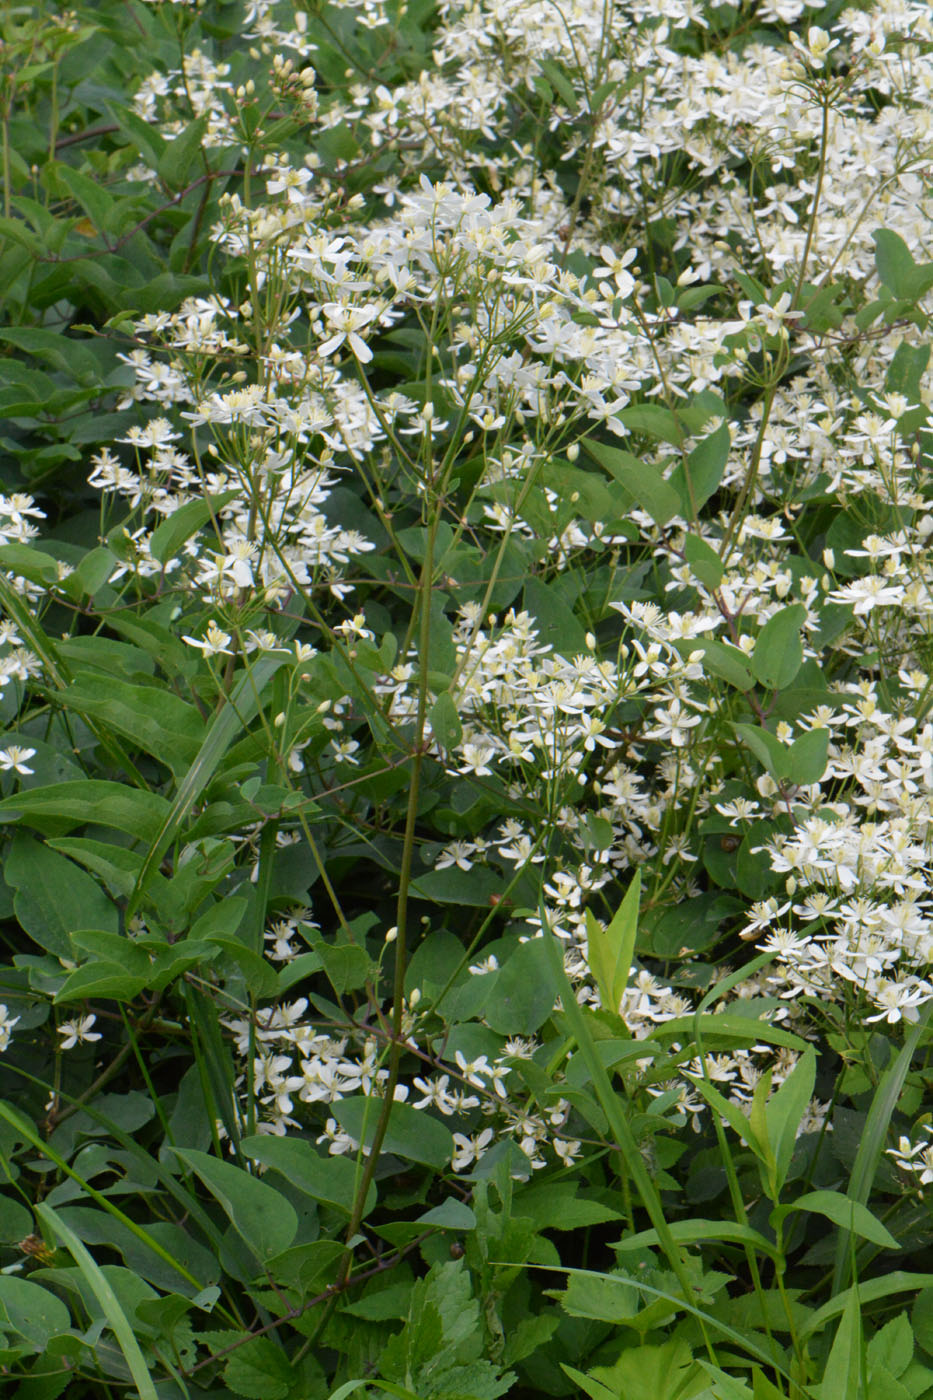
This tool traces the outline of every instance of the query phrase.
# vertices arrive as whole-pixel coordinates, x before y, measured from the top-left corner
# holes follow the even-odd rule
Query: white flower
[[[17,745],[12,745],[0,751],[0,770],[5,771],[13,770],[21,775],[30,775],[35,771],[26,765],[26,761],[35,755],[36,750],[32,748],[27,748]]]
[[[96,1015],[89,1014],[82,1017],[62,1022],[58,1028],[58,1032],[63,1038],[60,1049],[67,1050],[80,1043],[99,1041],[102,1037],[100,1033],[91,1030],[96,1021]]]
[[[204,638],[199,639],[189,636],[183,636],[183,640],[188,644],[200,650],[206,658],[217,654],[230,655],[234,654],[230,648],[231,636],[219,628],[213,618],[208,624]]]
[[[7,1008],[5,1004],[0,1004],[0,1053],[8,1047],[13,1027],[17,1024],[20,1018],[9,1016]]]
[[[469,1137],[460,1133],[453,1133],[454,1150],[451,1159],[452,1169],[456,1172],[463,1171],[475,1161],[479,1161],[485,1153],[493,1139],[494,1133],[492,1128],[486,1128],[476,1135]]]

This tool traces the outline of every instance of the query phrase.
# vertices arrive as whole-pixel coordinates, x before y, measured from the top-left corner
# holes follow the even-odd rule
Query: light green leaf
[[[830,1190],[818,1190],[801,1195],[795,1202],[780,1206],[772,1215],[772,1220],[779,1215],[783,1217],[791,1211],[798,1210],[821,1214],[840,1227],[853,1232],[886,1249],[897,1250],[902,1246],[880,1221],[861,1202],[853,1200],[842,1193]]]
[[[630,976],[637,932],[641,886],[641,873],[639,868],[630,884],[625,896],[608,927],[603,929],[587,908],[586,913],[587,947],[587,962],[598,988],[601,1006],[605,1010],[618,1013]]]
[[[210,724],[196,759],[179,783],[175,799],[150,839],[151,844],[126,911],[127,919],[134,914],[166,851],[181,829],[188,814],[213,776],[231,743],[247,726],[258,711],[266,684],[284,663],[285,656],[264,656],[242,673],[223,707]],[[169,805],[161,799],[163,811]]]
[[[798,1128],[812,1096],[815,1082],[816,1066],[816,1053],[810,1046],[800,1057],[793,1069],[775,1093],[770,1096],[765,1108],[765,1116],[768,1137],[774,1154],[776,1174],[771,1199],[776,1199],[784,1184],[789,1170]]]
[[[92,824],[119,829],[139,840],[150,841],[156,835],[168,809],[168,802],[156,793],[131,788],[124,784],[102,780],[84,780],[50,785],[22,791],[0,801],[0,822],[22,821],[42,831],[49,827],[58,832],[80,825]]]

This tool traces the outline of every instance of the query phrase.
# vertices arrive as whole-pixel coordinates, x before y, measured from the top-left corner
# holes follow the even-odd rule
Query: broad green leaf
[[[615,415],[621,423],[631,431],[660,439],[675,447],[679,447],[683,442],[685,434],[674,413],[660,405],[652,404],[626,406]]]
[[[887,229],[877,229],[872,236],[876,246],[875,257],[876,268],[880,281],[891,290],[896,297],[912,300],[919,295],[920,282],[917,276],[919,269],[905,241],[899,234]]]
[[[119,926],[118,911],[97,883],[71,861],[23,832],[17,832],[10,846],[4,869],[5,882],[15,891],[14,910],[21,926],[42,948],[58,957],[69,958],[74,955],[69,936],[74,929],[91,925],[116,933]]]
[[[753,688],[755,681],[748,666],[748,658],[736,647],[707,637],[699,636],[695,638],[679,639],[674,642],[675,649],[685,658],[696,652],[702,653],[704,670],[711,675],[718,677],[744,693]]]
[[[449,690],[445,690],[435,700],[429,712],[429,718],[432,732],[436,741],[441,748],[447,750],[454,749],[461,741],[463,733],[455,701]]]
[[[151,555],[160,563],[165,565],[176,556],[184,543],[208,522],[216,519],[224,506],[241,494],[238,489],[230,489],[211,496],[205,496],[185,504],[165,519],[152,533],[150,544]]]
[[[191,172],[202,153],[202,144],[208,123],[206,116],[200,116],[186,122],[182,131],[173,139],[167,143],[159,160],[157,169],[160,179],[172,190],[180,189],[187,181]],[[203,174],[205,168],[201,163],[199,173]]]
[[[555,580],[546,584],[540,578],[532,577],[526,581],[523,592],[523,608],[538,620],[538,642],[551,646],[557,654],[568,657],[585,650],[586,627],[577,617],[562,594],[559,582]]]
[[[195,1149],[171,1147],[172,1151],[198,1176],[223,1209],[237,1232],[259,1261],[264,1261],[282,1252],[292,1244],[298,1228],[298,1217],[291,1203],[279,1192],[242,1168]]]
[[[867,1304],[902,1293],[914,1294],[926,1289],[933,1289],[933,1273],[917,1273],[898,1270],[860,1283],[856,1288],[862,1304]],[[801,1340],[818,1335],[828,1322],[842,1313],[855,1289],[849,1288],[829,1301],[811,1315],[800,1327],[799,1334]]]
[[[714,548],[701,536],[694,534],[688,534],[684,543],[684,552],[694,577],[708,589],[718,589],[724,574],[722,561]]]
[[[459,1231],[468,1231],[476,1229],[476,1217],[471,1208],[455,1197],[449,1197],[446,1201],[419,1216],[414,1223],[420,1226],[428,1226]]]
[[[453,1149],[452,1133],[443,1123],[406,1103],[397,1102],[392,1105],[382,1151],[439,1169],[449,1165]],[[358,1095],[335,1102],[332,1106],[333,1113],[343,1129],[358,1142],[368,1145],[373,1139],[383,1102],[380,1098]]]
[[[806,609],[800,604],[792,604],[775,613],[764,625],[755,644],[751,659],[751,668],[760,684],[770,689],[783,690],[792,683],[803,662],[803,649],[800,632],[806,617]]]
[[[884,1366],[894,1377],[900,1377],[912,1361],[914,1352],[914,1335],[910,1321],[904,1313],[900,1313],[877,1332],[868,1343],[867,1354],[870,1369],[876,1366]]]
[[[587,438],[582,444],[586,451],[624,488],[628,495],[661,527],[672,518],[682,512],[680,494],[663,476],[658,467],[640,460],[629,452]]]
[[[281,1346],[268,1337],[262,1336],[252,1338],[232,1352],[224,1368],[223,1375],[229,1392],[254,1400],[285,1400],[290,1393],[296,1377],[292,1366]]]
[[[786,778],[789,748],[764,728],[743,723],[734,723],[732,728],[776,781],[781,782]]]
[[[647,1344],[623,1349],[617,1360],[610,1366],[597,1366],[591,1370],[590,1377],[606,1385],[613,1396],[632,1400],[668,1400],[696,1394],[703,1379],[703,1373],[694,1360],[689,1342],[676,1338],[655,1345]]]
[[[20,576],[38,585],[49,588],[56,583],[59,575],[59,563],[53,556],[23,544],[9,543],[0,545],[0,568],[12,575]]]
[[[899,1250],[902,1246],[880,1221],[861,1202],[853,1200],[842,1193],[830,1190],[818,1190],[803,1194],[795,1202],[780,1206],[772,1215],[772,1219],[779,1214],[783,1216],[792,1211],[797,1210],[821,1214],[840,1227],[857,1234],[884,1249]]]
[[[830,731],[826,728],[814,728],[800,734],[787,749],[785,761],[786,775],[790,782],[799,785],[808,785],[818,782],[822,777],[826,769]]]
[[[587,908],[586,915],[587,945],[587,963],[599,990],[600,1004],[604,1010],[618,1013],[630,976],[637,932],[641,884],[641,873],[639,868],[609,926],[603,929]]]
[[[504,1035],[532,1035],[550,1018],[558,995],[558,988],[553,977],[543,939],[532,939],[522,944],[518,944],[505,960],[494,982],[484,1010],[484,1018],[488,1026]]]
[[[731,438],[727,424],[721,424],[714,432],[703,438],[669,477],[669,485],[678,492],[681,502],[680,515],[695,521],[699,512],[718,488],[723,476],[731,447]]]
[[[97,718],[169,767],[176,777],[183,775],[196,757],[207,726],[196,708],[161,685],[137,685],[80,671],[64,694],[63,702],[77,713]]]
[[[685,1245],[721,1241],[745,1245],[777,1261],[781,1257],[772,1241],[750,1226],[733,1221],[692,1219],[687,1221],[674,1221],[670,1226],[673,1237],[678,1244]],[[618,1255],[648,1247],[657,1247],[659,1242],[657,1230],[646,1230],[631,1236],[624,1236],[612,1246]]]
[[[488,907],[493,899],[502,892],[504,885],[502,878],[489,869],[478,866],[466,871],[453,866],[438,870],[431,870],[411,881],[411,892],[413,896],[434,903]]]
[[[929,1003],[920,1012],[918,1019],[906,1035],[904,1044],[896,1057],[883,1073],[874,1094],[860,1139],[855,1161],[851,1171],[846,1195],[864,1205],[868,1202],[880,1161],[886,1147],[890,1122],[898,1104],[915,1053],[933,1014],[933,1004]],[[840,1294],[849,1280],[851,1263],[849,1247],[849,1231],[847,1226],[840,1232],[837,1242],[832,1291],[833,1296]],[[927,1351],[933,1351],[933,1347],[922,1343]],[[929,1339],[933,1344],[933,1328]]]
[[[27,1279],[0,1273],[0,1332],[11,1331],[15,1337],[24,1339],[36,1351],[43,1351],[51,1338],[68,1330],[71,1325],[71,1318],[67,1307],[54,1293]]]
[[[302,1138],[257,1135],[243,1138],[240,1149],[251,1159],[278,1172],[300,1190],[322,1204],[333,1207],[347,1215],[351,1214],[359,1183],[359,1172],[355,1161],[343,1156],[324,1156]],[[370,1182],[362,1218],[374,1209],[377,1197],[376,1185]]]
[[[858,1288],[851,1288],[848,1293],[844,1308],[825,1367],[822,1380],[817,1390],[819,1400],[869,1400],[863,1385],[862,1348],[862,1327]]]
[[[51,785],[20,792],[0,801],[0,823],[20,820],[41,830],[51,829],[57,832],[80,825],[90,824],[116,828],[141,841],[151,841],[159,830],[169,804],[156,793],[130,788],[121,783],[93,779]]]

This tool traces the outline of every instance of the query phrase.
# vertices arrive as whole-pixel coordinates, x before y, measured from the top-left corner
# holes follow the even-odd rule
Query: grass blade
[[[36,1214],[65,1245],[98,1301],[120,1346],[134,1380],[140,1400],[159,1400],[157,1391],[130,1322],[111,1286],[84,1245],[48,1204],[41,1203],[36,1206]]]

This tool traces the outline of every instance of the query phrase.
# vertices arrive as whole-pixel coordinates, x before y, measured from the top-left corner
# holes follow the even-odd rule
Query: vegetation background
[[[931,1031],[933,735],[929,292],[933,291],[933,15],[926,3],[656,0],[222,0],[18,5],[0,11],[0,841],[0,1375],[14,1400],[398,1397],[431,1400],[588,1396],[595,1400],[915,1400],[933,1395]]]

